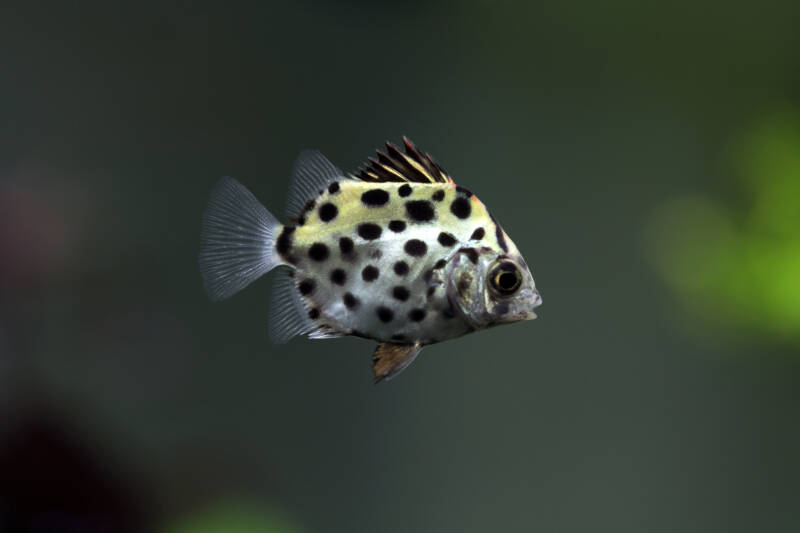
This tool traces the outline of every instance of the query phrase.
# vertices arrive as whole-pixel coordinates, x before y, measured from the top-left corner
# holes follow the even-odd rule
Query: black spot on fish
[[[338,214],[338,208],[332,203],[328,202],[319,207],[319,215],[320,219],[324,222],[328,222],[334,219]]]
[[[473,196],[472,192],[466,188],[461,186],[456,186],[456,191],[463,194],[467,195],[469,197]]]
[[[433,268],[435,269],[439,269],[444,267],[447,263],[448,262],[444,259],[439,259],[435,264]]]
[[[310,317],[313,321],[319,317],[320,313],[318,309],[314,308],[312,308],[308,313],[309,319]]]
[[[458,252],[466,255],[473,264],[477,264],[478,260],[478,252],[473,248],[461,248]]]
[[[431,197],[433,201],[440,202],[444,199],[445,193],[445,191],[440,189],[435,192]]]
[[[340,188],[340,186],[338,182],[334,181],[335,182],[330,183],[328,187],[328,192],[331,194],[335,194],[339,192]]]
[[[308,213],[313,210],[316,205],[316,201],[313,199],[307,201],[300,213],[299,218],[300,225],[303,225],[305,223]]]
[[[431,297],[435,292],[437,287],[434,285],[435,286],[430,286],[427,290],[427,297]]]
[[[409,299],[410,293],[408,289],[402,286],[395,286],[392,290],[392,294],[394,298],[400,301],[405,301]]]
[[[408,317],[411,321],[416,322],[420,322],[425,319],[426,314],[425,310],[417,308],[418,309],[413,309],[408,313]]]
[[[398,194],[402,197],[406,197],[408,196],[412,193],[412,189],[410,185],[406,184],[404,184],[398,188]]]
[[[501,248],[506,252],[508,252],[508,247],[504,236],[503,231],[499,224],[493,215],[490,215],[492,221],[495,225],[495,232],[497,241]]]
[[[447,247],[451,247],[456,244],[457,240],[452,234],[445,232],[441,232],[438,237],[438,242],[443,246]]]
[[[299,283],[298,287],[300,294],[304,295],[308,295],[312,293],[315,288],[316,284],[313,279],[305,279]]]
[[[500,315],[508,313],[509,309],[509,302],[501,302],[494,306],[493,311],[496,314]]]
[[[346,292],[343,296],[343,301],[345,305],[348,309],[353,309],[357,307],[360,303],[358,299],[350,292]]]
[[[330,277],[331,282],[337,285],[343,285],[346,281],[347,275],[346,277],[346,272],[342,269],[336,269],[331,272]]]
[[[379,207],[385,205],[389,200],[389,196],[388,192],[382,189],[372,189],[367,191],[362,194],[361,199],[362,203],[369,207]]]
[[[328,247],[324,243],[317,242],[312,244],[308,251],[308,256],[313,260],[319,262],[325,261],[329,255],[329,251]]]
[[[420,257],[425,255],[427,251],[427,247],[426,243],[420,240],[416,239],[411,239],[404,244],[404,249],[407,254],[416,257]]]
[[[430,201],[424,200],[412,200],[414,201],[409,201],[405,204],[407,215],[413,220],[419,222],[427,222],[433,219],[435,214],[434,206]]]
[[[392,310],[384,306],[379,306],[376,311],[378,317],[382,322],[386,323],[390,322],[393,318],[394,314]]]
[[[404,261],[399,261],[395,263],[393,268],[396,275],[400,276],[404,276],[409,273],[409,268],[408,264]]]
[[[481,240],[485,236],[485,232],[483,228],[479,227],[480,228],[475,229],[470,238],[470,240]]]
[[[392,334],[391,340],[401,342],[403,342],[407,340],[407,338],[405,335],[399,334],[394,334],[393,336]]]
[[[291,249],[292,245],[293,238],[293,234],[296,228],[292,226],[284,226],[284,227],[276,242],[276,249],[281,256],[284,257],[288,254]]]
[[[366,240],[374,240],[380,238],[382,231],[381,227],[379,225],[372,223],[362,223],[357,226],[357,232],[360,237]]]
[[[404,231],[406,228],[406,224],[404,221],[400,220],[392,220],[389,224],[388,226],[391,231],[397,233]]]
[[[339,245],[340,251],[342,255],[348,255],[352,252],[354,248],[354,244],[353,240],[347,237],[341,237],[339,241]]]
[[[441,314],[444,318],[449,319],[451,319],[455,317],[455,313],[453,309],[452,303],[448,301],[448,306],[446,309],[442,310]]]
[[[367,265],[362,271],[362,279],[367,282],[371,282],[375,280],[379,277],[379,269],[372,265]]]
[[[469,217],[471,213],[471,208],[470,201],[463,197],[457,197],[451,204],[450,209],[452,213],[456,216],[461,219],[465,219]]]
[[[433,275],[433,271],[434,270],[430,269],[425,272],[423,277],[425,282],[428,283],[432,279]]]

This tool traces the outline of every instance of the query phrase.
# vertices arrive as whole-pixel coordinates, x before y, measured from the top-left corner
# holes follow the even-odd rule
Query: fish
[[[409,366],[417,357],[423,347],[499,325],[534,319],[542,300],[529,267],[514,242],[475,194],[460,185],[428,154],[404,136],[402,149],[389,141],[356,172],[344,173],[318,151],[305,151],[296,159],[286,204],[287,223],[282,224],[240,183],[231,177],[220,178],[213,190],[202,218],[199,268],[207,294],[215,302],[232,296],[268,272],[277,269],[268,325],[270,338],[274,343],[285,343],[299,334],[315,340],[355,335],[379,343],[372,356],[374,382],[392,379]]]

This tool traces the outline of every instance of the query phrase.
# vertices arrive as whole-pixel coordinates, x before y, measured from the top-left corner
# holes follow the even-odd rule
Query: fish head
[[[500,253],[488,247],[483,248],[461,248],[451,258],[446,269],[447,283],[447,296],[456,313],[475,329],[481,329],[496,325],[510,323],[538,318],[534,310],[542,301],[529,268],[519,253]]]

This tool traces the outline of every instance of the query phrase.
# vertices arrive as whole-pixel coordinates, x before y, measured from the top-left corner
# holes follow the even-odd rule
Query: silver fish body
[[[391,144],[357,174],[346,176],[317,152],[306,153],[297,161],[288,204],[291,223],[282,226],[244,187],[228,177],[220,180],[204,216],[200,265],[208,293],[214,300],[228,297],[277,265],[288,269],[277,280],[270,323],[271,337],[283,343],[298,333],[320,338],[354,335],[381,342],[373,357],[375,380],[390,378],[408,366],[423,346],[496,325],[535,318],[534,309],[542,302],[528,267],[512,241],[473,193],[457,185],[427,154],[423,155],[406,139],[405,154]]]

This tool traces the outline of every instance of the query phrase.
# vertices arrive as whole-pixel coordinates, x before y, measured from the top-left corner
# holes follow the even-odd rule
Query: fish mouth
[[[537,314],[534,310],[538,307],[542,305],[543,301],[541,296],[538,290],[534,289],[532,294],[533,300],[533,304],[531,308],[528,313],[528,319],[531,320],[538,318]]]
[[[532,309],[534,309],[539,306],[542,305],[543,301],[541,296],[538,290],[535,289],[533,292],[533,297],[534,301]]]

